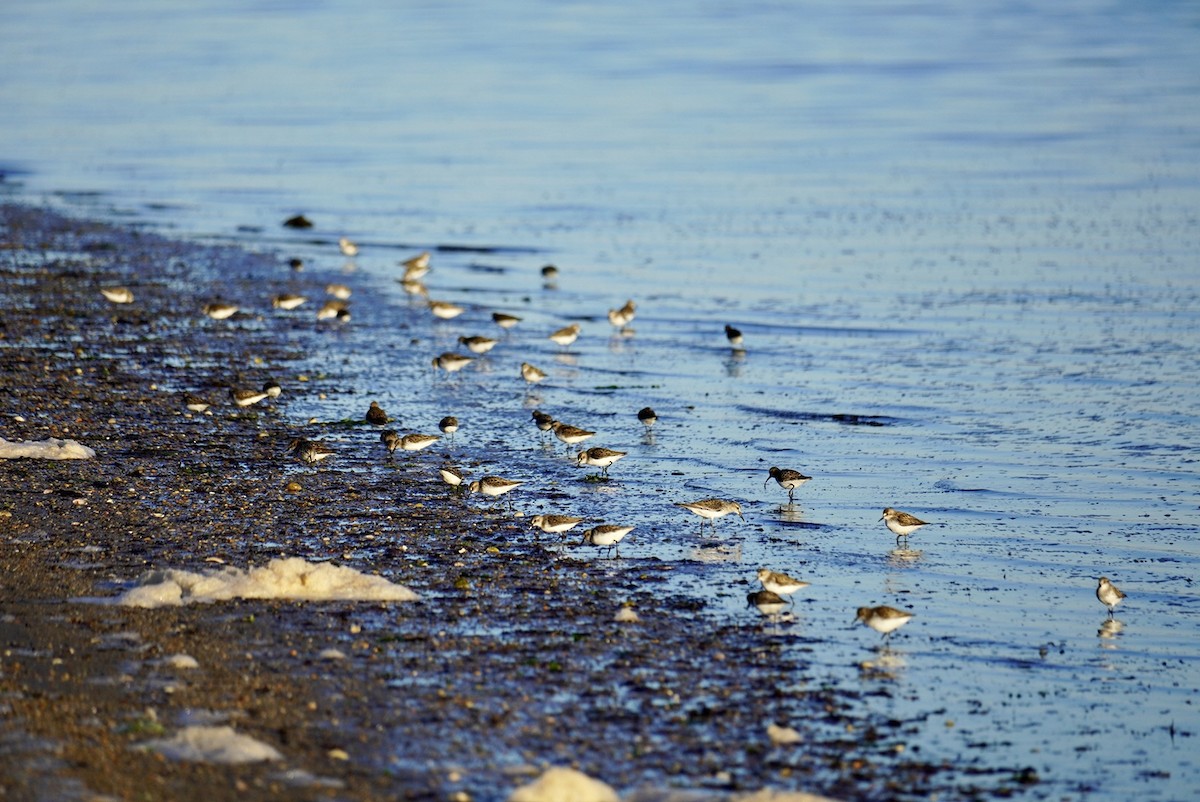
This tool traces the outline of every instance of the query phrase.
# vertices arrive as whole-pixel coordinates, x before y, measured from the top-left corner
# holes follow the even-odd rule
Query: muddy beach
[[[46,210],[8,204],[0,209],[0,392],[5,440],[73,439],[96,450],[95,460],[4,460],[0,512],[0,776],[6,799],[502,799],[550,766],[571,766],[630,796],[662,799],[670,788],[692,799],[728,799],[766,789],[805,791],[843,799],[968,799],[1020,795],[1038,779],[1020,766],[950,765],[906,745],[915,723],[872,714],[853,693],[828,687],[797,655],[793,638],[750,609],[740,619],[706,615],[704,601],[655,591],[674,566],[656,559],[577,559],[576,544],[530,531],[527,520],[463,501],[435,479],[439,448],[390,463],[374,429],[351,421],[299,421],[287,409],[298,397],[357,393],[366,411],[368,388],[348,385],[337,364],[314,366],[305,360],[309,338],[342,336],[311,314],[272,314],[269,296],[288,289],[317,299],[338,274],[289,269],[286,255],[174,241],[142,231],[64,218]],[[398,603],[234,600],[145,610],[104,604],[150,569],[244,568],[284,556],[344,565],[413,589],[421,599]],[[276,749],[282,759],[239,765],[170,760],[137,746],[195,723],[223,723]],[[297,436],[338,441],[336,457],[310,468],[282,455]],[[284,394],[263,405],[241,410],[227,401],[230,386],[257,386],[278,380]],[[257,298],[253,308],[220,322],[199,314],[205,302]],[[118,284],[133,289],[134,304],[112,305],[98,290]],[[772,722],[798,731],[798,744],[774,744],[766,731]],[[184,391],[212,400],[211,415],[187,411]],[[370,331],[369,296],[352,322]],[[623,607],[637,612],[634,624],[613,620]],[[175,655],[194,657],[194,669],[171,663]],[[455,455],[469,469],[470,452]]]

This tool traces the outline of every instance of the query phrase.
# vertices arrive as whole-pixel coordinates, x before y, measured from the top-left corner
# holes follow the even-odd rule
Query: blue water
[[[9,4],[0,31],[0,162],[7,194],[339,266],[338,236],[363,245],[345,280],[381,306],[329,345],[331,355],[366,333],[402,331],[403,356],[355,348],[352,394],[292,401],[294,421],[357,417],[369,392],[425,430],[450,411],[465,419],[456,448],[490,470],[530,481],[518,505],[538,512],[538,487],[568,493],[571,513],[637,524],[621,553],[674,561],[680,591],[708,599],[707,615],[740,620],[755,568],[765,564],[813,582],[782,631],[803,638],[816,677],[867,692],[862,702],[926,724],[914,739],[925,758],[1037,768],[1040,794],[1067,799],[1187,799],[1199,785],[1200,632],[1196,367],[1200,362],[1200,12],[1193,3],[899,3],[409,4],[400,9],[362,2],[197,3],[183,11],[118,1]],[[541,447],[526,419],[533,405],[599,433],[594,443],[629,451],[608,484],[585,484],[563,453]],[[438,245],[497,247],[494,252],[435,250],[429,293],[471,307],[460,320],[434,324],[395,284],[396,260]],[[495,333],[488,316],[497,307],[526,319],[481,367],[434,378],[427,364],[464,333]],[[875,634],[848,626],[857,605],[886,603],[916,611],[884,670],[870,670]],[[748,523],[722,519],[718,548],[672,503],[711,495],[742,500]],[[935,521],[900,551],[877,518],[886,505]],[[765,472],[777,463],[813,475],[792,509]],[[1092,590],[1103,573],[1130,594],[1111,628]],[[632,297],[640,304],[633,337],[614,337],[603,313]],[[565,356],[543,335],[577,319],[585,332]],[[528,393],[515,374],[521,360],[546,367],[551,379]],[[649,403],[663,419],[649,439],[632,415]],[[313,233],[286,232],[278,223],[300,211],[318,223]],[[746,332],[747,352],[731,353],[721,331],[730,322]],[[557,288],[546,289],[537,269],[551,261],[561,268]],[[849,425],[839,414],[878,416],[882,426]]]

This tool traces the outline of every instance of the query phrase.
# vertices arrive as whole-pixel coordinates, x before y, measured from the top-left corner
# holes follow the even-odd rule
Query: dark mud
[[[0,206],[0,435],[10,440],[71,437],[97,450],[95,461],[0,461],[4,490],[0,505],[0,784],[7,799],[247,799],[501,799],[548,765],[571,765],[627,793],[645,787],[704,789],[716,797],[763,788],[800,789],[846,799],[970,799],[1019,794],[1037,781],[1020,767],[948,765],[905,746],[919,724],[874,715],[855,693],[829,687],[799,658],[806,652],[750,609],[741,620],[706,613],[704,600],[662,595],[656,590],[677,566],[653,559],[585,560],[531,533],[525,521],[473,509],[429,477],[438,455],[388,464],[381,446],[346,447],[316,470],[281,457],[291,437],[375,433],[290,418],[287,407],[304,394],[359,393],[333,363],[316,370],[305,359],[307,338],[329,335],[310,316],[239,312],[230,325],[216,325],[198,312],[206,302],[300,291],[317,300],[334,273],[289,271],[286,254],[265,254],[173,241],[140,231],[66,219],[43,210]],[[414,588],[423,599],[405,604],[234,602],[143,611],[79,602],[79,598],[112,596],[149,567],[201,570],[214,560],[241,567],[284,554],[342,563]],[[236,767],[170,762],[132,747],[201,717],[224,721],[284,753],[280,763]],[[285,394],[264,409],[236,410],[226,401],[229,386],[257,386],[269,378],[285,384]],[[802,743],[775,747],[765,733],[771,721],[798,729]],[[113,306],[97,290],[115,283],[133,288],[136,304]],[[196,392],[216,402],[211,416],[186,412],[179,394]],[[179,652],[197,658],[199,670],[164,669],[157,661]],[[641,622],[618,624],[612,619],[621,606],[632,606]],[[318,658],[329,647],[343,652],[344,661]]]

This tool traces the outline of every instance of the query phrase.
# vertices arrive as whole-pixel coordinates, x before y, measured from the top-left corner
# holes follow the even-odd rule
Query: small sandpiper
[[[395,430],[383,430],[380,435],[380,441],[384,444],[388,451],[389,455],[389,460],[394,459],[394,451],[400,447],[401,437]]]
[[[744,345],[744,338],[741,331],[727,324],[724,327],[726,337],[731,347],[736,350],[741,350]]]
[[[452,373],[461,370],[474,361],[475,358],[451,352],[445,352],[431,361],[434,368],[440,368],[448,373]]]
[[[574,343],[577,339],[581,331],[581,327],[579,323],[574,323],[557,330],[548,335],[548,339],[565,348]]]
[[[890,637],[890,633],[901,627],[913,618],[915,614],[887,606],[879,606],[875,607],[861,607],[857,609],[855,622],[860,621],[877,632],[881,633],[886,641]]]
[[[775,592],[768,590],[761,590],[747,594],[747,601],[749,605],[757,608],[762,615],[767,616],[777,615],[787,608],[788,602]]]
[[[607,476],[609,467],[614,463],[625,456],[627,452],[622,452],[600,447],[593,447],[578,453],[577,462],[578,466],[588,465],[601,468],[603,475]]]
[[[359,249],[357,245],[346,237],[341,237],[338,242],[340,252],[345,256],[350,257],[354,257],[358,255]]]
[[[365,421],[374,425],[382,426],[387,424],[391,419],[386,412],[377,401],[371,401],[369,407],[364,416]]]
[[[739,503],[721,499],[711,498],[692,502],[675,504],[703,518],[700,525],[703,532],[703,520],[708,520],[715,531],[715,519],[731,514],[737,513],[744,523],[745,520]]]
[[[769,470],[769,476],[764,482],[764,488],[771,479],[775,479],[779,485],[788,491],[789,495],[789,504],[794,503],[794,490],[807,482],[813,478],[791,469],[781,469],[777,467],[771,467]]]
[[[273,380],[267,380],[262,387],[263,391],[272,399],[280,397],[282,393],[282,386],[277,382]]]
[[[221,320],[229,318],[239,311],[239,307],[235,304],[219,302],[213,302],[205,305],[202,310],[205,315],[215,320]]]
[[[540,272],[546,288],[555,288],[559,275],[559,270],[554,264],[547,264],[541,268]]]
[[[448,436],[451,441],[453,441],[453,437],[460,427],[458,419],[453,416],[445,416],[440,420],[438,425],[439,429],[443,434]]]
[[[325,292],[336,299],[344,301],[349,299],[352,294],[351,288],[343,284],[337,283],[331,283],[325,286]]]
[[[1097,599],[1108,607],[1109,618],[1113,617],[1115,608],[1122,600],[1126,598],[1126,594],[1112,584],[1107,577],[1101,577],[1098,581],[1096,592]]]
[[[561,534],[565,541],[565,533],[582,522],[582,518],[564,515],[552,514],[541,514],[533,516],[530,520],[530,526],[538,528],[549,534]]]
[[[306,302],[308,299],[304,296],[296,294],[281,294],[273,297],[272,302],[273,308],[288,310],[294,310]]]
[[[535,409],[532,413],[532,419],[539,430],[541,437],[546,432],[551,431],[556,421],[552,416]]]
[[[400,448],[405,451],[419,451],[432,445],[442,438],[439,436],[417,433],[409,433],[400,438]]]
[[[459,343],[466,346],[468,350],[475,354],[482,355],[487,353],[494,348],[498,341],[491,338],[480,336],[461,336],[457,339]]]
[[[285,453],[294,454],[302,461],[309,465],[314,465],[327,458],[334,455],[334,451],[322,442],[308,440],[304,438],[295,438],[289,445]]]
[[[764,589],[783,596],[788,596],[790,601],[794,602],[791,595],[799,590],[808,587],[810,583],[796,579],[785,573],[772,571],[766,568],[760,568],[757,572],[757,577]]]
[[[105,287],[100,289],[101,294],[108,300],[115,304],[131,304],[134,300],[134,296],[132,292],[129,288],[122,286],[116,287]]]
[[[190,393],[184,395],[184,399],[185,407],[190,411],[198,413],[203,413],[209,409],[210,403],[203,398]]]
[[[615,550],[615,556],[619,558],[619,542],[636,527],[629,525],[620,525],[604,524],[585,531],[580,545],[587,544],[608,549],[611,555]]]
[[[595,432],[586,430],[557,421],[552,424],[551,429],[559,440],[568,446],[575,445],[594,436]]]
[[[521,322],[522,318],[501,312],[492,312],[492,318],[493,322],[503,329],[507,330],[512,328]]]
[[[468,493],[479,492],[486,496],[495,498],[507,493],[525,482],[510,480],[494,476],[486,476],[478,480],[472,481],[468,487]],[[512,503],[510,498],[508,507],[512,510]]]
[[[317,320],[342,319],[349,319],[349,310],[348,306],[344,301],[332,299],[323,303],[316,313]]]
[[[296,272],[302,272],[304,268],[304,263],[302,259],[297,257],[293,257],[288,259],[288,264],[291,269]]]
[[[404,269],[403,280],[418,280],[424,277],[428,273],[429,269],[430,255],[428,250],[399,263]]]
[[[452,487],[457,491],[461,491],[464,476],[460,469],[452,466],[442,466],[438,468],[439,474],[443,482]]]
[[[247,407],[258,403],[269,397],[269,393],[265,390],[245,389],[232,388],[230,391],[231,398],[238,407]]]
[[[458,317],[466,311],[464,307],[445,301],[432,300],[427,303],[430,310],[434,316],[440,319],[447,320]]]
[[[522,362],[520,368],[523,379],[529,384],[535,384],[544,380],[547,374],[542,370],[526,362]]]
[[[906,512],[899,511],[889,507],[884,509],[880,521],[884,521],[888,529],[896,535],[897,543],[902,537],[906,538],[913,532],[922,527],[927,525],[927,523]]]
[[[639,421],[648,428],[653,427],[659,418],[653,409],[649,407],[643,407],[637,414]]]
[[[607,316],[610,323],[615,329],[622,329],[632,322],[636,314],[636,303],[630,298],[622,308],[608,310]]]

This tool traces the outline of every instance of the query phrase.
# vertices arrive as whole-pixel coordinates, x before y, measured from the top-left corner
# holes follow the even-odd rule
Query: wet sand
[[[95,460],[59,462],[27,459],[1,462],[5,491],[0,507],[0,788],[11,799],[502,799],[550,765],[573,766],[629,795],[637,789],[690,788],[717,800],[765,788],[803,790],[846,799],[959,799],[1018,794],[1036,787],[1036,776],[1014,766],[951,766],[906,745],[918,725],[867,713],[851,691],[828,688],[798,657],[806,652],[752,610],[739,620],[704,615],[704,602],[655,592],[673,565],[657,560],[578,561],[552,537],[532,537],[527,521],[465,505],[428,474],[430,462],[388,461],[382,447],[343,449],[318,469],[301,466],[281,454],[293,436],[324,436],[350,424],[307,425],[287,413],[301,395],[344,392],[335,365],[320,373],[302,367],[303,339],[317,328],[312,312],[335,273],[289,271],[286,256],[189,243],[12,205],[0,207],[0,392],[4,439],[73,438],[97,451]],[[235,601],[141,611],[80,600],[114,596],[147,569],[258,565],[280,555],[341,563],[413,588],[422,600],[408,604]],[[189,723],[223,722],[280,750],[283,761],[238,766],[173,762],[134,747]],[[287,287],[311,297],[306,314],[241,313],[228,321],[210,321],[198,310],[213,299],[269,298]],[[278,379],[285,393],[265,406],[240,411],[227,402],[229,386],[257,386]],[[770,721],[798,729],[800,744],[774,746],[766,734]],[[189,413],[180,398],[186,389],[214,400],[213,415]],[[136,303],[114,306],[98,292],[110,284],[131,286]],[[161,660],[180,653],[196,658],[197,670],[168,669]],[[632,606],[641,622],[613,622],[621,606]],[[320,659],[325,649],[338,649],[346,659]]]

